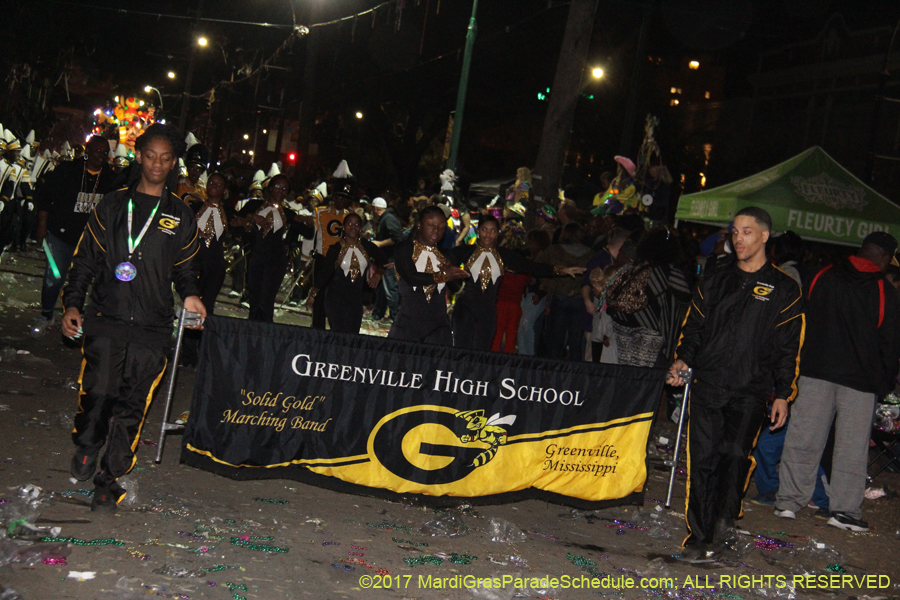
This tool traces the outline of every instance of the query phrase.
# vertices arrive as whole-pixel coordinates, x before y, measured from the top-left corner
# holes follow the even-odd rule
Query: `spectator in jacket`
[[[392,193],[390,207],[384,198],[375,198],[372,204],[374,214],[378,219],[378,225],[373,243],[384,252],[388,265],[382,278],[380,287],[376,291],[376,299],[372,317],[377,320],[384,319],[388,314],[389,309],[390,321],[394,320],[399,312],[399,284],[393,264],[393,257],[394,247],[406,239],[403,224],[396,211],[401,199],[398,195]]]
[[[770,214],[760,208],[748,207],[736,213],[732,238],[734,258],[719,266],[713,275],[703,279],[694,293],[668,380],[672,385],[683,386],[682,372],[692,368],[693,376],[688,406],[690,422],[688,432],[688,493],[686,515],[689,533],[680,559],[692,562],[707,562],[715,559],[720,544],[742,510],[742,498],[752,466],[750,455],[765,418],[767,401],[774,385],[775,397],[771,412],[772,429],[782,428],[787,416],[788,404],[796,395],[797,364],[803,337],[804,322],[801,291],[797,283],[767,262],[765,248],[772,226]]]
[[[581,279],[564,278],[541,278],[542,287],[550,294],[550,311],[546,319],[545,328],[546,349],[549,358],[580,361],[584,359],[585,332],[590,330],[591,320],[581,295]],[[553,245],[537,257],[537,262],[564,267],[586,267],[592,255],[591,249],[581,243],[583,228],[579,223],[570,222],[561,228],[559,243]]]
[[[796,512],[806,506],[813,492],[820,459],[833,421],[835,425],[834,455],[841,458],[833,463],[828,493],[831,515],[828,524],[841,529],[859,532],[869,531],[861,509],[866,480],[867,454],[875,402],[891,390],[900,357],[900,305],[894,287],[885,282],[883,275],[890,265],[896,265],[897,240],[885,231],[868,234],[856,255],[823,268],[811,281],[807,297],[808,338],[800,362],[800,395],[793,409],[783,452],[775,515],[795,519]]]

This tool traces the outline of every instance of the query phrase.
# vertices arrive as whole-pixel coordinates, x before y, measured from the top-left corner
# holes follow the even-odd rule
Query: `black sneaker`
[[[72,476],[79,481],[86,481],[92,478],[95,474],[97,463],[97,454],[88,454],[79,449],[73,456],[70,469]]]
[[[688,546],[683,549],[679,555],[675,556],[676,560],[692,564],[711,563],[718,560],[718,552],[706,544],[698,544],[696,545]]]
[[[818,510],[814,513],[814,517],[820,519],[824,520],[828,520],[833,516],[829,509],[825,508],[818,508]]]
[[[118,503],[123,500],[126,495],[126,490],[115,482],[107,488],[99,487],[95,487],[91,508],[91,512],[102,512],[111,513],[117,511]]]
[[[844,513],[833,513],[827,524],[841,529],[856,532],[869,532],[869,527],[867,522],[861,519],[856,519]]]

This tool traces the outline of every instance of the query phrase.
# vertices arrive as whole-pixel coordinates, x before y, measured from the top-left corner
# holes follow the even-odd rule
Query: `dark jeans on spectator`
[[[585,339],[582,323],[583,316],[586,312],[581,295],[565,296],[554,294],[551,299],[550,313],[546,318],[546,326],[544,330],[548,357],[555,359],[564,359],[568,356],[568,360],[579,361],[583,360]]]
[[[395,269],[392,267],[386,270],[381,280],[381,284],[376,291],[376,297],[372,315],[374,319],[383,319],[387,314],[388,309],[391,319],[394,319],[399,312],[399,286]]]
[[[65,282],[67,272],[71,264],[76,247],[64,242],[49,232],[46,238],[52,255],[60,273],[60,277],[55,277],[48,261],[45,271],[41,296],[41,314],[46,318],[52,318],[54,309],[59,298],[60,292]]]

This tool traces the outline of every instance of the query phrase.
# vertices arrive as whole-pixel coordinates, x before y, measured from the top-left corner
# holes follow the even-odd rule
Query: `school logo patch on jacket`
[[[753,289],[753,297],[759,300],[768,301],[769,299],[765,297],[768,296],[775,289],[773,285],[757,282],[757,285]]]
[[[158,222],[159,227],[157,228],[170,235],[175,235],[175,230],[180,223],[180,218],[166,214],[161,214],[161,217]]]

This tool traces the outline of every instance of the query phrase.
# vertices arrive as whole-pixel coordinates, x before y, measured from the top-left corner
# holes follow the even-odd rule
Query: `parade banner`
[[[534,497],[575,506],[591,507],[640,500],[646,478],[646,449],[651,423],[665,377],[661,370],[538,359],[516,355],[472,351],[212,316],[206,322],[192,406],[183,441],[182,462],[237,479],[284,478],[377,495],[409,494],[507,501]]]

